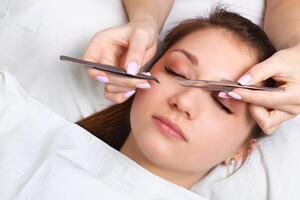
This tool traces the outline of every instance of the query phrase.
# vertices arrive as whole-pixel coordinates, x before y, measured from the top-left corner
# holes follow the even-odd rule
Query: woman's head
[[[182,87],[176,83],[176,78],[181,77],[189,79],[226,80],[236,81],[242,74],[255,64],[271,56],[276,51],[261,29],[249,21],[235,14],[218,9],[207,19],[196,19],[185,21],[170,31],[164,42],[166,49],[164,53],[152,67],[151,74],[160,80],[160,84],[152,83],[150,89],[144,90],[138,90],[133,99],[132,106],[130,100],[122,105],[128,105],[124,111],[131,105],[130,112],[130,136],[124,146],[128,143],[140,155],[132,156],[141,160],[141,157],[159,168],[183,174],[205,174],[216,165],[233,157],[240,157],[246,150],[256,124],[251,117],[246,103],[229,99],[218,98],[217,94],[202,89]],[[182,137],[173,137],[166,134],[167,127],[160,123],[166,120],[177,126],[177,131],[182,133]]]

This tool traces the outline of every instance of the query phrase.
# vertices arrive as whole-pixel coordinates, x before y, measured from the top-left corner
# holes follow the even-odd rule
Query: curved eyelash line
[[[231,114],[233,114],[233,112],[221,102],[220,102],[219,98],[214,95],[211,95],[215,102],[224,110],[228,113]]]
[[[188,80],[188,78],[183,75],[177,73],[169,67],[167,66],[164,67],[164,68],[166,72],[167,72],[173,75],[178,76],[180,77]]]
[[[219,100],[216,96],[215,98],[215,95],[211,95],[211,96],[213,99],[221,108],[222,109],[228,113],[231,114],[233,114],[231,110],[228,108],[221,102]],[[173,75],[181,77],[188,80],[186,77],[177,73],[169,67],[165,66],[164,68],[166,72],[167,72]]]

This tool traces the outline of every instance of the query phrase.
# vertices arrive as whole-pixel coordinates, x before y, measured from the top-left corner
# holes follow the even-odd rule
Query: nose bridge
[[[192,118],[196,117],[199,110],[201,106],[204,106],[204,102],[200,103],[201,96],[204,97],[206,92],[207,91],[198,88],[194,88],[184,87],[180,86],[180,87],[172,97],[171,96],[170,102],[171,106],[181,112],[185,114],[187,117]]]

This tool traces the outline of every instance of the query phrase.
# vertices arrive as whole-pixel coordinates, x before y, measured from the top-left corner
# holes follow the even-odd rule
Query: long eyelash
[[[212,95],[213,100],[224,110],[228,113],[231,114],[233,114],[233,112],[222,103],[219,101],[217,97],[214,96],[216,95]]]
[[[169,67],[165,66],[164,68],[166,72],[167,72],[173,75],[178,76],[185,79],[189,79],[187,78],[186,77],[182,75],[177,73]]]

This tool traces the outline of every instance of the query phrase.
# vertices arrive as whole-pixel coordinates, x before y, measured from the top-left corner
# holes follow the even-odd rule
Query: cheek
[[[156,64],[150,71],[151,75],[157,78],[160,82],[161,83],[157,83],[154,81],[149,81],[149,83],[151,87],[148,89],[138,89],[136,94],[135,97],[135,101],[141,102],[145,101],[143,102],[148,105],[151,102],[161,101],[162,97],[162,95],[157,95],[160,94],[164,94],[163,97],[166,98],[171,91],[172,87],[172,84],[174,87],[174,85],[168,76],[164,73],[163,68],[162,66],[159,66],[159,62],[157,66]]]
[[[222,162],[228,158],[236,153],[245,143],[254,124],[253,120],[249,117],[249,113],[245,104],[243,105],[236,105],[240,110],[238,115],[231,118],[229,117],[218,117],[217,115],[204,118],[192,124],[197,124],[189,129],[192,130],[200,130],[191,132],[193,133],[190,147],[186,155],[189,155],[189,160],[197,161],[199,167],[209,169],[214,166]]]

